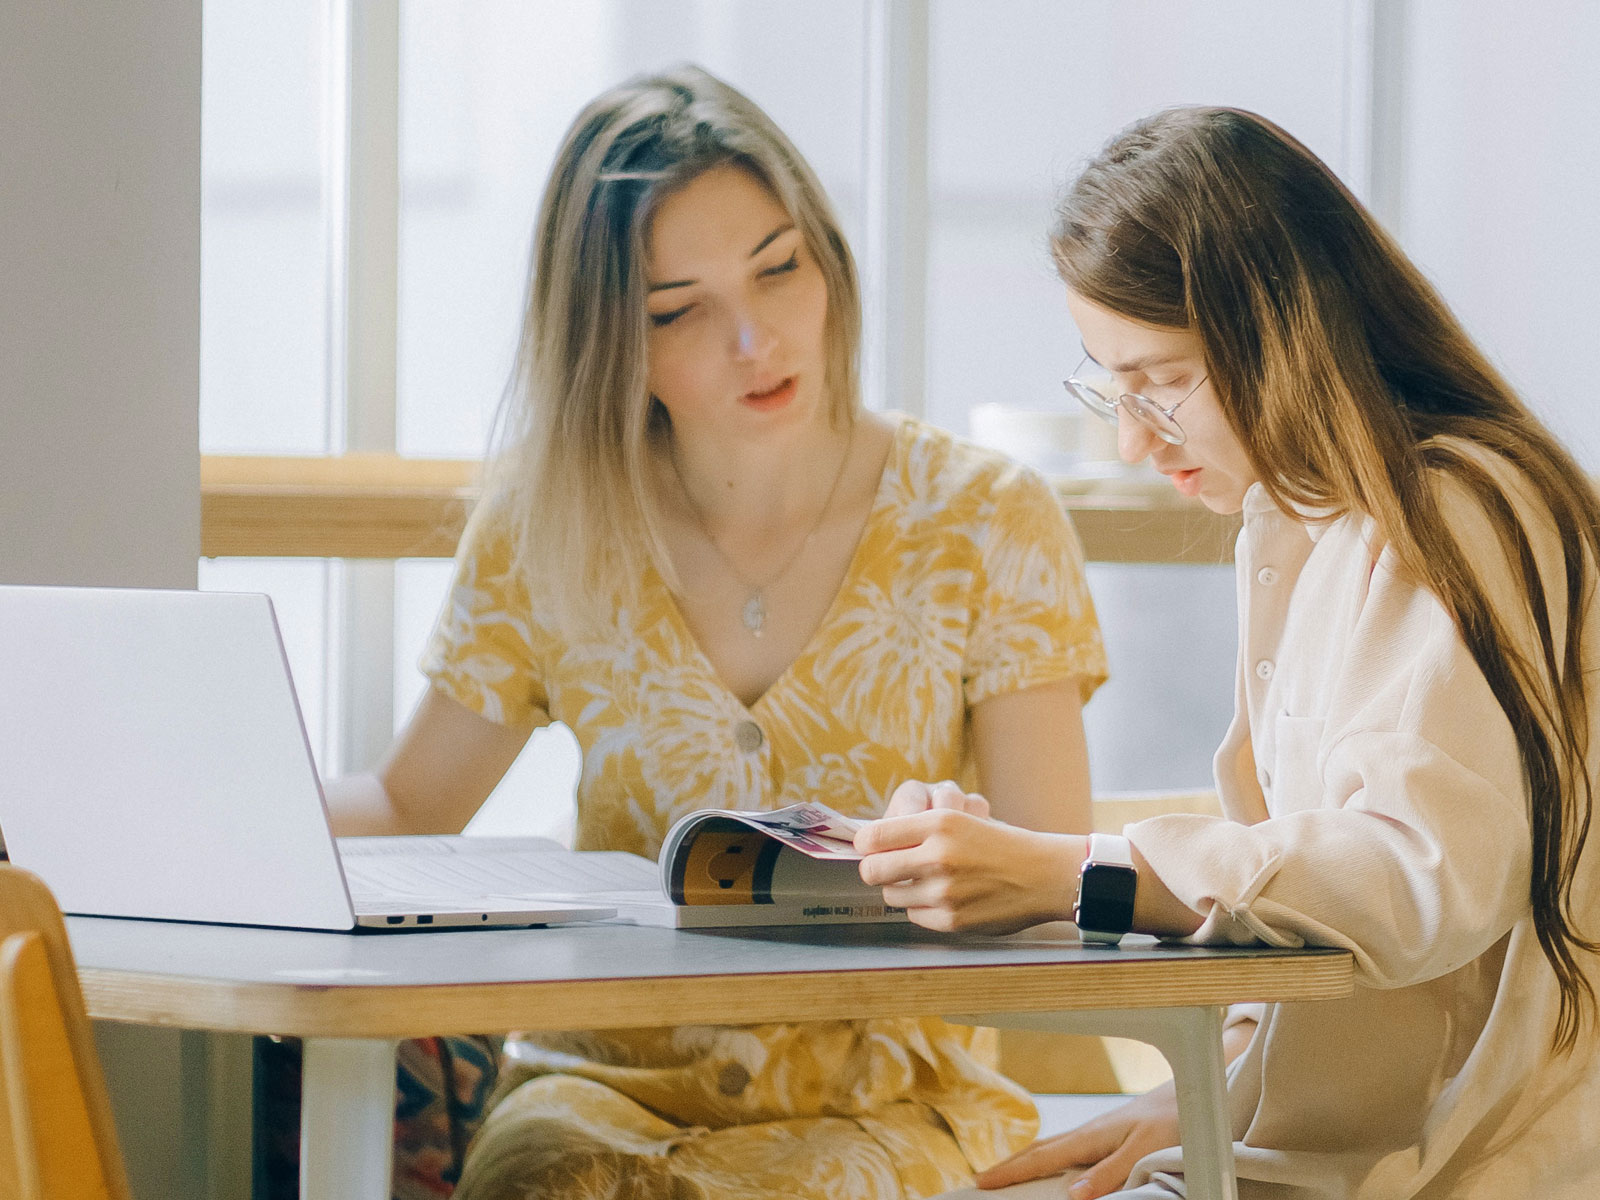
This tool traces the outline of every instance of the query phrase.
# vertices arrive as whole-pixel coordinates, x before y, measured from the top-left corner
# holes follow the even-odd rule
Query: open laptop
[[[583,871],[583,859],[543,839],[357,838],[344,854],[334,839],[270,600],[264,595],[147,590],[0,586],[0,832],[12,861],[40,875],[70,913],[333,930],[545,924],[611,916],[615,909],[572,902],[572,871]],[[528,863],[551,867],[528,880]]]

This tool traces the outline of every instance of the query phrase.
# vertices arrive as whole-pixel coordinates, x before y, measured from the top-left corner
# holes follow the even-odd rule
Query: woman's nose
[[[1139,462],[1150,454],[1159,438],[1152,430],[1129,414],[1126,407],[1119,405],[1117,410],[1118,430],[1118,451],[1121,459],[1131,465]]]
[[[734,355],[739,360],[759,360],[769,355],[776,345],[776,337],[772,330],[751,312],[735,315],[733,329]]]

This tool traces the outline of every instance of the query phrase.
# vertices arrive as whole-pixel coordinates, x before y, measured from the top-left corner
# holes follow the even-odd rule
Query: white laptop
[[[610,917],[615,909],[572,901],[586,859],[543,839],[385,838],[334,840],[270,600],[265,595],[146,590],[0,586],[0,835],[13,862],[40,875],[69,913],[333,930],[545,924]]]

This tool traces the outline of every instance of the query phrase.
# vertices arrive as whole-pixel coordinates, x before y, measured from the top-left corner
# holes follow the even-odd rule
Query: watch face
[[[1075,909],[1075,923],[1082,929],[1126,934],[1132,927],[1137,875],[1135,868],[1115,864],[1087,863],[1081,871],[1077,905]]]

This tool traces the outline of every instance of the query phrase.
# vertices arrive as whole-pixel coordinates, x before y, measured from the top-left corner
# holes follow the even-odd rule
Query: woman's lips
[[[1187,497],[1193,497],[1199,494],[1201,468],[1191,468],[1168,473],[1176,490],[1181,494]]]
[[[795,395],[797,382],[795,377],[791,376],[783,379],[765,390],[756,390],[746,393],[740,401],[747,406],[764,411],[780,408],[788,404]]]

